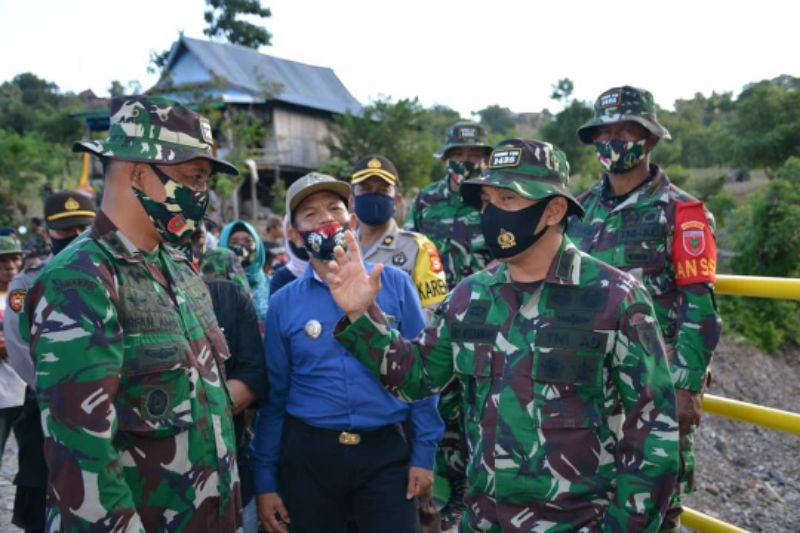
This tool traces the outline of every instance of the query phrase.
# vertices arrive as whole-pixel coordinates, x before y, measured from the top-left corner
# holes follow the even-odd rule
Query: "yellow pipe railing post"
[[[721,274],[716,276],[715,293],[722,294],[755,297],[783,299],[800,299],[800,278],[777,278]]]
[[[712,395],[705,394],[703,400],[703,410],[708,413],[742,421],[765,427],[800,435],[800,414],[789,412]]]
[[[745,530],[689,508],[684,507],[681,516],[681,525],[702,533],[749,533]]]

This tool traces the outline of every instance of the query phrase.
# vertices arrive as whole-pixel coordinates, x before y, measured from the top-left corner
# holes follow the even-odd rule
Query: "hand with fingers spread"
[[[272,493],[257,494],[257,507],[260,522],[269,533],[288,533],[287,525],[290,521],[289,514],[284,504],[282,499],[278,493],[272,492]]]
[[[381,286],[380,276],[383,269],[383,264],[375,264],[371,273],[367,272],[363,263],[360,251],[353,232],[348,230],[345,234],[346,250],[339,246],[334,249],[334,259],[329,264],[330,272],[326,276],[331,293],[338,306],[346,313],[351,322],[366,314],[368,309],[375,301]]]

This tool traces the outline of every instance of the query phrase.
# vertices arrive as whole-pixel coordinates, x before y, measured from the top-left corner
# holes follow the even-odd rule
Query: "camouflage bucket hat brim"
[[[651,93],[643,89],[627,86],[611,88],[599,96],[594,106],[595,117],[580,127],[577,133],[581,141],[585,144],[593,144],[592,138],[594,129],[602,125],[630,121],[640,124],[658,138],[671,139],[669,132],[663,125],[658,122],[656,115],[656,106]]]
[[[554,196],[562,196],[568,200],[570,214],[583,216],[583,208],[568,189],[569,173],[569,166],[564,153],[548,143],[532,140],[509,139],[499,144],[492,153],[487,171],[483,176],[465,181],[461,186],[460,193],[464,202],[477,208],[481,207],[480,191],[482,186],[491,186],[510,190],[524,198],[531,200],[538,200]]]
[[[491,152],[492,147],[488,142],[488,135],[486,129],[478,123],[470,122],[459,122],[451,126],[448,132],[445,145],[442,149],[434,153],[435,158],[442,159],[450,149],[462,147],[476,147],[484,149],[487,155]]]
[[[208,120],[187,108],[165,98],[148,96],[131,96],[112,98],[109,137],[104,140],[76,141],[73,145],[73,152],[90,152],[98,156],[127,161],[169,165],[178,164],[197,159],[206,159],[212,164],[212,171],[236,175],[238,171],[234,165],[213,156],[213,139],[211,126]]]

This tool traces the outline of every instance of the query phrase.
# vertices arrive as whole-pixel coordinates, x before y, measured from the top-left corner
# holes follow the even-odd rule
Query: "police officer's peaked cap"
[[[73,152],[90,152],[96,155],[120,160],[168,165],[178,164],[197,159],[206,159],[211,163],[213,171],[237,175],[237,168],[229,162],[216,158],[213,154],[213,143],[212,129],[208,119],[173,101],[159,96],[143,95],[114,97],[111,102],[109,135],[107,139],[78,141],[73,144]]]
[[[94,203],[91,198],[82,193],[73,191],[57,192],[49,196],[46,201],[44,209],[45,223],[47,228],[56,230],[65,229],[77,226],[87,226],[91,224],[95,217],[96,213],[96,208]]]
[[[482,176],[464,181],[460,188],[460,192],[465,203],[481,208],[481,186],[491,186],[511,190],[526,199],[538,200],[555,196],[564,196],[569,202],[568,214],[583,215],[584,210],[568,189],[569,175],[569,166],[565,153],[547,142],[535,140],[507,139],[498,144],[490,156],[488,167]]]
[[[600,95],[596,101],[594,107],[595,117],[580,127],[577,132],[580,139],[584,144],[592,144],[593,131],[598,127],[607,124],[629,121],[639,123],[654,135],[660,138],[670,139],[671,137],[668,131],[656,118],[656,106],[652,94],[646,90],[629,86],[623,86],[609,89]]]
[[[389,159],[381,155],[368,155],[357,162],[354,166],[350,182],[354,185],[373,177],[379,177],[391,185],[397,185],[399,177],[396,167]]]
[[[446,138],[445,146],[433,155],[440,159],[444,157],[450,149],[461,147],[475,147],[482,148],[487,154],[491,151],[492,147],[488,142],[488,134],[485,128],[478,123],[466,121],[462,121],[454,124],[449,128]]]

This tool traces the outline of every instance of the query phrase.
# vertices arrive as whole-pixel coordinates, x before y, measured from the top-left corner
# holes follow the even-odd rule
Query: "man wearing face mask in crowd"
[[[484,268],[490,258],[480,230],[480,216],[476,208],[463,202],[458,192],[461,184],[464,180],[480,176],[492,147],[488,143],[486,130],[475,122],[459,122],[451,126],[443,149],[433,155],[443,161],[448,174],[441,180],[422,189],[408,211],[405,228],[425,235],[434,243],[443,261],[449,290],[453,288],[464,278]]]
[[[50,240],[52,255],[40,263],[26,268],[15,277],[10,286],[6,316],[3,325],[9,362],[16,372],[25,381],[24,404],[21,413],[13,426],[19,449],[18,473],[14,481],[17,487],[14,504],[12,523],[28,531],[43,531],[45,526],[46,490],[47,472],[43,451],[43,438],[40,413],[35,392],[35,378],[33,362],[28,343],[23,341],[19,329],[19,322],[26,294],[51,258],[58,254],[91,224],[95,217],[96,208],[91,198],[79,192],[67,191],[53,194],[47,198],[44,209],[45,226]]]
[[[218,247],[230,249],[239,256],[250,286],[257,315],[262,325],[265,319],[270,297],[270,285],[269,280],[263,270],[265,259],[265,249],[262,241],[255,228],[250,224],[242,220],[236,220],[224,226],[220,235]]]
[[[422,398],[457,378],[464,387],[464,416],[469,447],[467,510],[460,527],[466,531],[655,531],[668,504],[678,465],[678,438],[673,389],[664,346],[648,292],[632,277],[577,250],[563,231],[567,214],[582,215],[582,208],[567,190],[568,165],[563,152],[541,141],[509,139],[493,150],[486,175],[465,182],[461,190],[464,201],[480,209],[483,235],[498,263],[462,281],[440,307],[434,322],[412,342],[393,329],[375,296],[381,285],[379,264],[369,274],[362,265],[351,234],[346,236],[347,251],[337,248],[328,281],[334,298],[346,315],[336,326],[335,337],[384,383],[389,391],[407,400]]]
[[[443,301],[448,292],[442,261],[434,244],[422,234],[400,229],[393,218],[396,207],[401,199],[399,193],[399,176],[393,163],[381,155],[369,155],[357,162],[351,176],[354,210],[359,222],[357,236],[364,260],[374,263],[390,264],[408,273],[418,292],[421,305],[426,312],[426,318],[430,318],[435,307]]]
[[[291,216],[290,238],[309,252],[310,264],[304,273],[273,296],[267,315],[265,353],[270,389],[267,405],[259,410],[251,455],[260,519],[269,532],[286,532],[288,522],[292,532],[345,532],[346,523],[353,518],[359,531],[408,533],[420,530],[413,498],[430,490],[435,449],[443,429],[434,398],[408,405],[392,397],[332,336],[333,326],[341,313],[322,278],[327,274],[334,246],[341,245],[345,229],[353,227],[356,220],[348,213],[349,184],[315,172],[295,181],[286,192],[286,212]],[[406,273],[389,266],[382,273],[383,289],[377,297],[405,335],[415,336],[424,325],[416,290]],[[407,444],[400,425],[407,420],[412,437]]]
[[[184,244],[204,216],[208,203],[208,178],[213,172],[238,173],[233,165],[212,156],[213,140],[209,120],[170,100],[154,96],[125,96],[112,98],[109,137],[102,141],[78,141],[72,149],[94,153],[103,159],[105,182],[103,200],[91,228],[47,264],[27,295],[19,327],[29,342],[36,365],[36,388],[45,436],[44,452],[48,468],[47,531],[234,531],[241,526],[240,492],[230,400],[222,366],[229,355],[225,340],[217,325],[207,289],[185,256],[173,246]]]
[[[661,138],[670,139],[669,132],[657,121],[655,104],[651,92],[628,86],[611,88],[601,94],[595,104],[595,118],[578,129],[578,136],[584,144],[594,144],[600,161],[606,171],[599,183],[577,199],[587,211],[583,220],[569,220],[568,233],[580,249],[635,276],[649,290],[667,348],[676,394],[681,443],[681,478],[661,531],[679,531],[680,494],[694,491],[693,436],[700,419],[702,398],[711,358],[720,336],[721,322],[714,296],[716,253],[713,218],[701,202],[673,184],[659,166],[650,163],[650,155]]]

